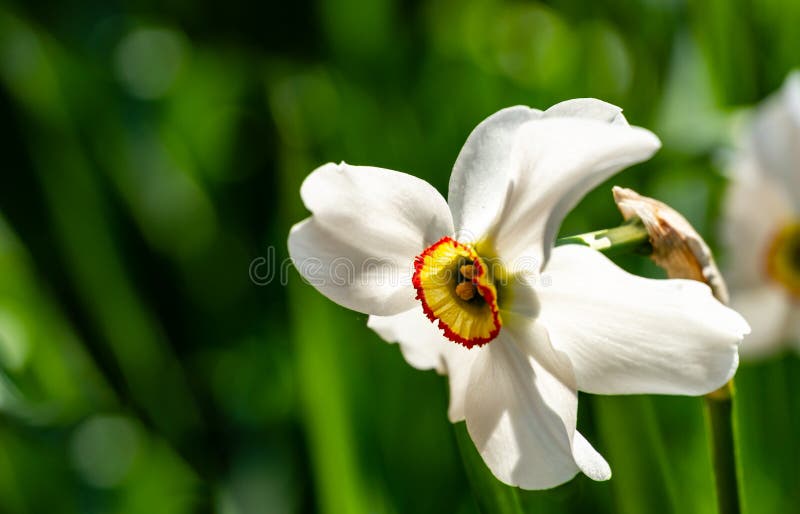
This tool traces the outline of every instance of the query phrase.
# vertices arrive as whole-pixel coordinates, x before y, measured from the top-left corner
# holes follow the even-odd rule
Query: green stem
[[[712,458],[717,496],[719,514],[737,514],[741,512],[738,486],[735,443],[733,421],[733,382],[731,381],[720,389],[705,396],[706,409],[708,416],[712,449]]]
[[[523,510],[518,492],[516,488],[505,485],[495,478],[486,466],[476,449],[468,433],[465,422],[460,422],[453,425],[456,438],[466,473],[471,485],[471,489],[480,510],[485,514],[523,514]]]
[[[652,252],[648,231],[638,218],[613,228],[599,230],[573,236],[564,237],[557,240],[556,245],[577,244],[587,246],[610,255],[617,255],[627,253],[636,253],[648,255]]]
[[[613,477],[609,484],[617,502],[613,511],[620,514],[637,514],[653,512],[676,514],[683,511],[675,507],[681,504],[674,482],[674,466],[668,460],[668,450],[650,398],[646,396],[596,396],[591,398],[596,422],[606,458],[615,464]],[[630,451],[632,447],[647,448],[647,452]],[[631,423],[630,419],[638,419],[643,422]]]
[[[352,420],[346,381],[346,366],[341,353],[336,347],[337,338],[343,337],[337,331],[334,310],[321,295],[311,294],[308,287],[296,280],[289,285],[289,307],[292,318],[293,342],[299,388],[300,410],[310,452],[317,494],[317,510],[323,514],[347,513],[352,514],[364,514],[375,511],[375,506],[371,504],[368,485],[359,463],[356,448],[356,435]]]

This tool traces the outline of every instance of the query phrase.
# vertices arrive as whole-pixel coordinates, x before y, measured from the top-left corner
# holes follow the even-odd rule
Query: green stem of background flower
[[[717,496],[718,512],[722,514],[739,514],[741,510],[739,497],[735,437],[732,414],[733,410],[733,379],[726,384],[705,396],[705,400],[711,446],[711,452]],[[558,239],[556,245],[577,244],[591,247],[608,255],[617,255],[625,253],[635,253],[648,256],[653,250],[648,232],[640,220],[634,218],[618,227],[600,230],[588,233]]]
[[[711,437],[712,463],[713,461],[718,507],[718,513],[723,514],[739,514],[741,510],[739,495],[737,471],[735,433],[733,423],[733,380],[730,380],[725,386],[705,396],[706,409]]]

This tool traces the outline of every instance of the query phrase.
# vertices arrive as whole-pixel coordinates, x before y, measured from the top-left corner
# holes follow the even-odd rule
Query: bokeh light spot
[[[115,415],[98,415],[87,420],[76,429],[71,440],[71,455],[74,466],[85,481],[91,485],[100,488],[113,488],[122,483],[128,474],[140,449],[140,435],[136,426],[127,418]]]
[[[115,55],[116,70],[118,77],[132,95],[145,99],[157,99],[166,94],[179,74],[185,60],[186,48],[182,35],[175,31],[161,28],[143,28],[132,31],[120,42]]]
[[[30,345],[27,330],[19,318],[12,312],[0,307],[0,363],[6,368],[13,370],[19,370],[24,367],[28,357]]]

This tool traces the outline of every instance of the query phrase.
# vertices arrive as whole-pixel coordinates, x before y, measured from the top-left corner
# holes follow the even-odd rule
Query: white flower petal
[[[466,400],[466,420],[469,433],[483,459],[496,477],[504,483],[530,489],[547,489],[568,481],[579,471],[571,455],[570,436],[562,416],[574,421],[577,404],[576,393],[546,372],[540,372],[541,367],[535,370],[531,359],[519,350],[513,342],[501,334],[474,363]],[[573,424],[568,430],[574,430]]]
[[[790,315],[790,319],[788,331],[788,336],[795,349],[800,353],[800,306],[796,306],[793,313]]]
[[[793,307],[790,298],[781,288],[771,285],[765,285],[757,288],[737,290],[731,304],[733,308],[742,314],[752,328],[752,333],[743,341],[740,352],[744,359],[759,359],[775,354],[786,342],[787,332],[787,324],[790,320]]]
[[[404,357],[409,364],[418,369],[435,369],[438,373],[449,375],[450,402],[448,417],[453,422],[464,420],[464,399],[472,363],[483,348],[468,349],[445,338],[441,330],[425,316],[420,305],[408,311],[394,316],[369,316],[368,325],[386,341],[399,344]]]
[[[358,312],[387,315],[410,309],[416,302],[414,289],[411,283],[411,268],[407,260],[393,255],[362,247],[366,245],[353,246],[345,234],[329,230],[322,226],[313,216],[293,226],[290,232],[288,245],[293,264],[303,278],[324,295],[338,304]]]
[[[598,252],[582,246],[566,245],[555,249],[545,273],[551,278],[549,287],[538,287],[542,308],[539,320],[548,328],[553,346],[567,354],[574,368],[578,389],[596,394],[632,394],[647,393],[701,395],[718,388],[732,376],[738,365],[738,345],[750,328],[740,315],[714,299],[708,286],[696,281],[646,279],[627,273]]]
[[[796,216],[789,196],[785,188],[760,172],[753,160],[742,157],[735,164],[734,177],[727,191],[723,211],[722,234],[727,250],[726,278],[734,296],[737,288],[746,288],[759,287],[766,282],[766,257],[773,238],[783,226]]]
[[[527,269],[523,267],[512,272],[502,280],[496,283],[498,290],[498,295],[501,299],[498,305],[503,318],[509,315],[522,316],[533,319],[537,317],[541,308],[538,294],[534,285],[535,281],[539,276],[538,269]]]
[[[796,72],[788,76],[781,90],[762,103],[758,109],[751,128],[750,142],[765,175],[775,179],[777,183],[782,184],[793,198],[793,206],[800,212],[800,173],[797,168],[800,161],[800,91],[800,73]]]
[[[465,404],[467,427],[471,437],[490,470],[502,482],[528,489],[547,489],[568,481],[582,468],[593,478],[604,479],[611,475],[605,462],[575,430],[577,411],[577,394],[569,361],[562,355],[558,355],[551,347],[544,329],[534,324],[518,321],[489,344],[473,363]]]
[[[448,413],[448,419],[454,423],[465,419],[465,406],[469,383],[473,365],[480,355],[488,351],[488,347],[475,347],[468,349],[454,343],[455,350],[448,350],[445,357],[449,384],[450,398]]]
[[[440,374],[446,374],[446,369],[443,353],[446,347],[456,345],[443,336],[441,330],[425,316],[425,315],[418,301],[417,306],[405,312],[391,316],[379,316],[371,315],[366,325],[373,330],[384,340],[391,343],[398,343],[405,360],[416,369],[425,370],[434,369]]]
[[[557,117],[530,121],[519,129],[513,152],[515,171],[503,208],[487,239],[494,244],[496,253],[506,260],[509,267],[515,266],[515,261],[524,256],[532,256],[540,261],[538,266],[543,267],[549,255],[550,248],[564,216],[586,193],[622,168],[649,158],[661,146],[658,137],[644,129],[590,119]]]
[[[622,113],[622,109],[612,104],[593,98],[580,98],[563,101],[549,108],[543,113],[543,117],[573,117],[594,119],[610,123],[628,126],[628,122]]]
[[[448,197],[448,202],[452,211],[458,240],[464,242],[474,241],[483,235],[501,207],[504,199],[511,171],[511,150],[517,130],[523,123],[541,116],[541,111],[524,106],[515,106],[498,111],[479,124],[468,137],[457,158],[450,179]]]
[[[331,163],[320,167],[307,177],[301,188],[301,195],[307,208],[313,213],[312,217],[294,226],[289,235],[289,249],[292,261],[303,277],[327,297],[345,307],[368,314],[393,315],[412,308],[415,304],[415,294],[410,280],[415,256],[443,236],[453,236],[452,220],[445,200],[429,183],[410,175],[384,169]]]
[[[612,474],[609,464],[576,429],[573,440],[573,455],[576,463],[583,473],[595,481],[602,481],[610,479]]]
[[[800,126],[800,71],[796,70],[789,74],[785,80],[782,90],[787,108],[796,124]]]

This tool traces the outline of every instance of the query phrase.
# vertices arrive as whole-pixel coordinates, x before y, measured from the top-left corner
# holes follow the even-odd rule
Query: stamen
[[[497,289],[485,265],[472,246],[460,243],[449,237],[444,237],[415,258],[412,282],[417,292],[416,298],[420,300],[424,312],[429,319],[437,324],[447,339],[469,348],[486,344],[494,339],[500,332],[502,322],[497,301]]]
[[[476,291],[475,286],[470,282],[461,282],[456,286],[455,291],[458,296],[463,300],[468,301],[474,298]],[[462,270],[465,266],[462,266]]]

